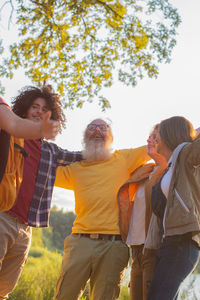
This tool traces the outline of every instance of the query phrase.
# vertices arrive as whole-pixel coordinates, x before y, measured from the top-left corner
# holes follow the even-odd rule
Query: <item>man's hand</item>
[[[50,121],[51,113],[49,110],[45,115],[43,119],[40,123],[41,125],[41,135],[46,139],[54,139],[58,133],[60,129],[60,125],[59,122],[51,120]]]
[[[150,173],[152,172],[155,165],[156,164],[150,163],[148,164],[146,164],[138,168],[133,172],[131,177],[130,177],[132,181],[137,182],[138,182],[149,177]]]

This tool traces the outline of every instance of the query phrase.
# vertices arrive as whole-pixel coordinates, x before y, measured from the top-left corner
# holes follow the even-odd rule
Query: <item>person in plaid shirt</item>
[[[28,255],[31,242],[31,227],[47,227],[49,223],[49,218],[52,195],[57,166],[66,165],[82,159],[82,154],[79,152],[72,152],[62,149],[53,143],[38,139],[36,140],[24,140],[24,151],[25,155],[24,162],[23,179],[14,206],[8,211],[0,213],[0,299],[7,299],[9,294],[13,290],[17,283]],[[52,120],[58,121],[60,125],[59,133],[64,125],[65,119],[59,99],[57,94],[53,93],[50,86],[45,86],[41,88],[31,87],[26,87],[13,101],[13,112],[21,118],[26,118],[33,121],[38,122],[42,120],[46,112],[50,111]]]

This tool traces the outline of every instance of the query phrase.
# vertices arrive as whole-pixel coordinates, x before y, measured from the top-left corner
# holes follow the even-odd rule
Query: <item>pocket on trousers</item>
[[[80,238],[81,237],[77,234],[78,235],[69,234],[71,235],[66,236],[64,240],[64,250],[68,248],[70,246],[74,244],[73,242],[79,240]]]
[[[115,244],[118,254],[117,253],[118,259],[118,264],[122,266],[122,268],[124,268],[128,265],[129,257],[129,250],[128,246],[124,243],[120,241],[116,241],[118,242],[115,242]]]

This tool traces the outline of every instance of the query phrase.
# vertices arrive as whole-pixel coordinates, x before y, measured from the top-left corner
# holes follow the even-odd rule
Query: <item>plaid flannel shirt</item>
[[[49,223],[50,208],[51,204],[53,188],[55,180],[56,174],[56,168],[61,165],[65,165],[69,164],[73,162],[82,160],[82,156],[81,152],[73,152],[59,148],[56,144],[47,142],[48,141],[42,141],[41,150],[41,157],[39,165],[33,197],[30,206],[28,216],[28,225],[34,227],[48,227]]]

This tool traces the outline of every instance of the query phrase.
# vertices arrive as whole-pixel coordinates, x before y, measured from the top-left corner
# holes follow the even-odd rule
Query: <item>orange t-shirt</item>
[[[17,194],[22,180],[23,170],[23,157],[21,153],[20,154],[20,150],[14,147],[14,142],[22,147],[23,147],[24,143],[24,140],[10,136],[9,150],[7,162],[5,170],[4,175],[0,184],[0,211],[6,211],[12,207],[16,199]],[[0,97],[0,104],[3,104],[7,105],[5,101]]]

